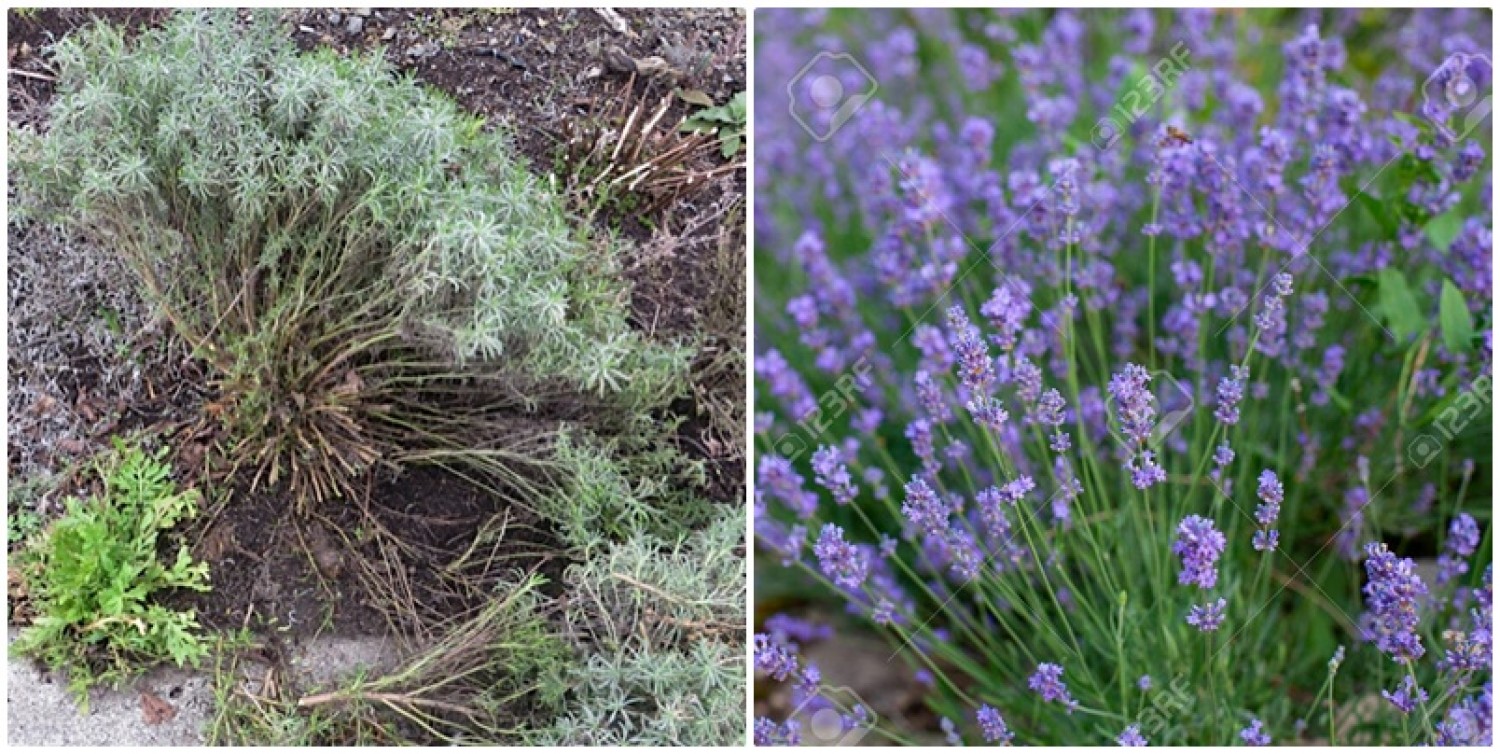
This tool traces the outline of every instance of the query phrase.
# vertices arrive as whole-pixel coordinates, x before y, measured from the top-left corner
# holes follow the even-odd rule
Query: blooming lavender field
[[[775,592],[755,640],[758,744],[942,741],[988,745],[1490,744],[1492,722],[1492,255],[1491,16],[1485,11],[813,11],[758,12],[756,94],[756,529],[758,596]],[[814,643],[879,636],[925,715],[878,710],[807,658]],[[820,605],[847,613],[830,625],[809,619]]]

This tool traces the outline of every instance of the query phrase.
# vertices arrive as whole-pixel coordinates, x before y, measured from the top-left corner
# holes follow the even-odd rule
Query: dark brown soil
[[[249,627],[259,634],[299,642],[314,635],[329,633],[342,636],[415,635],[446,617],[463,616],[477,607],[500,576],[514,570],[537,570],[558,584],[564,563],[557,555],[560,549],[535,515],[507,504],[447,472],[431,467],[416,467],[373,483],[366,501],[323,512],[311,520],[293,514],[285,496],[237,491],[229,503],[198,523],[188,535],[194,555],[212,564],[213,591],[203,594],[179,594],[173,598],[179,606],[196,608],[203,625],[220,631]],[[492,540],[476,548],[475,539],[480,532],[494,533]]]
[[[235,492],[230,503],[215,514],[198,521],[186,536],[196,557],[211,564],[212,591],[201,594],[177,594],[168,603],[178,608],[196,608],[200,622],[209,629],[230,631],[247,627],[265,636],[290,635],[294,640],[328,631],[342,635],[382,635],[388,630],[381,613],[371,607],[352,569],[318,569],[313,551],[322,552],[328,534],[314,535],[315,526],[296,521],[285,501],[274,495]]]

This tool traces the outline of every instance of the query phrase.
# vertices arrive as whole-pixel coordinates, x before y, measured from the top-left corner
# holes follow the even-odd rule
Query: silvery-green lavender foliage
[[[577,637],[583,657],[578,664],[558,671],[547,682],[560,699],[556,721],[535,733],[532,742],[559,745],[731,745],[742,742],[745,698],[743,626],[746,582],[743,511],[738,506],[712,505],[715,520],[702,530],[667,540],[644,532],[597,551],[566,574],[567,603],[566,622]]]
[[[46,133],[13,133],[12,160],[22,207],[129,244],[151,244],[161,291],[196,331],[208,332],[226,302],[205,299],[223,277],[291,296],[315,296],[328,317],[356,311],[398,320],[403,338],[457,363],[480,361],[598,394],[627,394],[650,406],[672,392],[683,353],[647,346],[625,324],[626,297],[611,242],[591,242],[570,227],[562,202],[519,161],[506,137],[372,56],[344,57],[327,49],[301,55],[268,13],[245,20],[228,10],[181,13],[131,42],[114,26],[101,24],[71,35],[57,45],[58,94]],[[283,310],[256,312],[261,317],[289,314],[303,302],[265,296]]]
[[[716,506],[706,503],[696,491],[704,485],[702,461],[690,459],[672,444],[671,434],[682,420],[640,416],[630,421],[621,432],[611,437],[575,431],[564,433],[556,442],[556,456],[567,492],[535,502],[536,510],[553,521],[570,547],[584,553],[643,533],[670,539],[714,521]]]
[[[1492,733],[1492,228],[1490,16],[1475,11],[924,11],[764,11],[757,17],[757,229],[758,292],[756,544],[789,580],[844,603],[863,628],[889,638],[951,743],[1216,745],[1309,742],[1490,744]],[[801,728],[809,713],[834,708],[844,723],[836,738],[908,734],[826,686],[799,648],[822,634],[779,618],[754,640],[760,678],[789,685],[800,716],[757,720],[757,743],[828,742],[829,731]]]

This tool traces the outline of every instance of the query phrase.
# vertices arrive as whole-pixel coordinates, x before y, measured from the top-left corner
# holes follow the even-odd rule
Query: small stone
[[[369,17],[373,14],[373,10],[369,8],[362,8],[354,11],[354,14],[361,17]]]
[[[395,38],[397,32],[394,27],[388,27],[380,38],[384,41],[389,41]]]
[[[364,25],[364,18],[356,15],[350,15],[346,22],[346,32],[351,35],[358,35],[363,31]]]
[[[329,25],[337,26],[341,23],[343,18],[341,14],[337,12],[329,12],[327,18]]]
[[[608,70],[619,73],[633,73],[637,71],[636,61],[618,45],[610,45],[604,52],[604,64]]]
[[[633,60],[637,72],[648,77],[662,77],[666,78],[675,77],[680,74],[665,59],[659,56],[648,56],[648,57]]]

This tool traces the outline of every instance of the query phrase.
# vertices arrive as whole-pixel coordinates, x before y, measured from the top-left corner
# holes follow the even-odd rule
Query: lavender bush
[[[1491,231],[1490,16],[1480,11],[934,11],[764,11],[757,16],[757,481],[755,523],[762,591],[773,588],[848,606],[838,630],[885,636],[951,744],[1487,744],[1491,739]],[[755,639],[757,682],[789,687],[792,705],[755,720],[757,744],[919,737],[830,683],[799,650],[817,632],[780,616]]]

